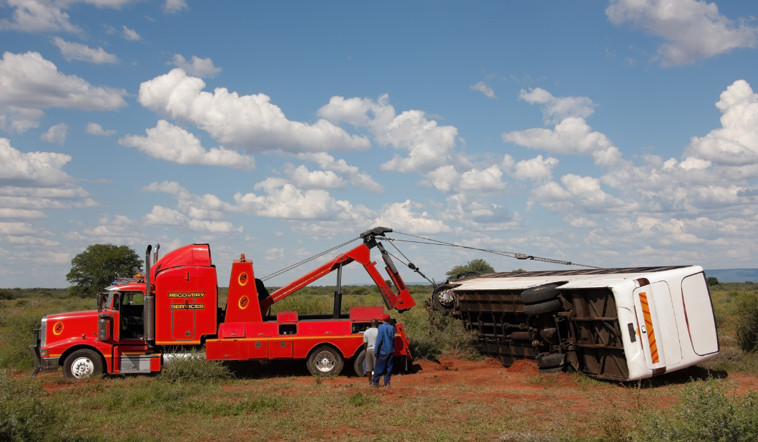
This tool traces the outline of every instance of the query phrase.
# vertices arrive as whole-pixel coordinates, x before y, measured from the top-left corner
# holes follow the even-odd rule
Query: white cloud
[[[616,211],[621,207],[631,211],[636,207],[631,204],[626,204],[621,200],[607,193],[602,189],[599,179],[592,177],[584,177],[573,174],[565,174],[561,179],[561,185],[553,181],[541,185],[533,190],[532,198],[548,209],[562,213],[573,212],[579,213]]]
[[[135,147],[152,157],[180,164],[196,164],[227,167],[245,170],[252,170],[255,166],[254,157],[220,147],[207,150],[202,147],[200,140],[187,131],[164,120],[160,120],[155,128],[145,130],[148,135],[144,137],[133,135],[125,136],[119,140],[119,144],[130,147]]]
[[[72,33],[81,33],[81,29],[70,22],[70,18],[66,10],[78,3],[87,3],[99,8],[109,7],[107,8],[119,9],[124,5],[130,3],[131,0],[71,0],[61,1],[39,0],[7,0],[8,6],[14,9],[12,19],[0,19],[0,30],[12,30],[24,32],[55,32],[60,31]]]
[[[686,151],[686,155],[727,168],[731,173],[743,178],[758,176],[758,170],[753,167],[758,161],[758,96],[747,82],[743,80],[737,80],[722,93],[716,106],[722,112],[721,121],[721,128],[714,129],[703,137],[693,137]],[[694,159],[688,159],[691,165]]]
[[[157,205],[143,218],[143,223],[174,228],[179,227],[190,231],[222,234],[229,233],[240,233],[244,231],[243,226],[236,226],[231,222],[223,220],[225,211],[234,211],[234,207],[211,194],[199,195],[192,194],[176,182],[165,181],[160,183],[154,182],[142,189],[146,191],[167,193],[177,198],[177,209],[172,209]]]
[[[103,136],[110,136],[115,134],[117,130],[109,130],[103,129],[101,125],[93,122],[89,122],[86,127],[85,132],[90,135]]]
[[[118,62],[118,58],[114,55],[106,52],[102,47],[95,49],[89,47],[83,44],[68,42],[59,37],[55,37],[53,41],[55,45],[59,48],[63,57],[68,61],[76,60],[77,61],[84,61],[96,64],[114,64]]]
[[[122,26],[122,37],[127,40],[130,41],[137,41],[141,40],[141,36],[135,30],[127,27],[126,25]]]
[[[591,155],[597,165],[614,166],[621,160],[621,153],[604,134],[592,130],[585,120],[593,111],[594,104],[586,97],[573,97],[557,98],[545,90],[537,88],[529,92],[521,91],[521,98],[528,102],[542,105],[546,123],[556,123],[553,129],[535,128],[503,133],[502,140],[507,143],[512,143],[534,149],[543,149],[553,153]]]
[[[7,183],[40,186],[55,186],[68,184],[72,182],[72,178],[61,169],[71,160],[71,156],[66,154],[47,152],[37,152],[23,153],[12,147],[9,140],[5,138],[0,138],[0,183]]]
[[[487,97],[492,99],[497,98],[495,93],[492,88],[487,85],[484,81],[480,81],[470,87],[473,90],[480,92]]]
[[[641,28],[649,33],[663,38],[668,42],[657,48],[662,66],[683,66],[739,48],[755,48],[758,43],[758,27],[748,25],[742,20],[736,23],[720,13],[715,3],[693,0],[613,0],[606,10],[607,15],[612,23],[618,25],[629,23],[634,27]]]
[[[324,189],[333,188],[341,188],[346,185],[346,181],[338,176],[332,171],[311,171],[302,165],[296,167],[288,163],[285,167],[285,172],[296,186],[307,189],[316,188]]]
[[[397,156],[381,165],[382,170],[402,172],[428,172],[453,161],[452,151],[456,144],[458,130],[452,126],[439,126],[436,121],[430,120],[424,112],[419,110],[411,110],[396,114],[395,109],[389,103],[388,97],[385,93],[377,101],[357,98],[332,97],[328,104],[319,109],[318,115],[337,123],[341,122],[368,129],[378,143],[392,146],[399,150],[407,152],[408,156]]]
[[[47,217],[42,210],[51,209],[63,209],[92,207],[96,205],[85,189],[75,186],[73,178],[63,171],[63,167],[72,159],[66,154],[47,152],[34,152],[24,153],[12,147],[8,139],[0,138],[0,206],[2,210],[0,217],[22,219],[29,218],[32,214],[36,218]]]
[[[50,127],[45,133],[41,135],[40,139],[47,142],[52,143],[56,143],[61,145],[65,142],[67,135],[68,131],[68,127],[65,123],[61,123]]]
[[[474,168],[461,174],[460,185],[460,189],[464,191],[473,191],[477,192],[501,190],[505,188],[505,184],[501,179],[503,174],[498,165],[493,165],[485,169],[478,169]]]
[[[326,153],[303,153],[298,155],[298,158],[312,161],[319,165],[322,169],[333,172],[349,182],[351,186],[362,188],[372,192],[379,193],[383,191],[384,187],[373,179],[368,173],[360,171],[358,167],[350,165],[343,159],[336,159],[332,156]]]
[[[206,84],[200,78],[187,76],[182,69],[174,69],[169,73],[141,83],[138,100],[143,106],[168,115],[189,121],[208,133],[219,142],[230,146],[253,151],[278,150],[293,152],[319,152],[364,149],[370,147],[367,138],[351,135],[323,119],[311,124],[288,120],[280,108],[270,103],[270,98],[263,94],[241,96],[224,88],[216,88],[212,94],[202,91]]]
[[[587,97],[555,97],[549,92],[541,88],[537,88],[527,91],[521,89],[519,98],[530,104],[538,104],[542,105],[542,111],[545,122],[554,124],[571,117],[585,119],[594,113],[595,104]]]
[[[557,166],[559,162],[556,158],[550,157],[545,158],[541,155],[530,159],[517,162],[507,154],[504,159],[503,164],[506,169],[511,171],[511,176],[518,180],[530,180],[537,183],[544,182],[552,178],[552,172]]]
[[[164,4],[164,11],[167,13],[176,13],[189,8],[185,0],[166,0]]]
[[[0,63],[0,84],[4,84],[0,91],[0,127],[21,132],[38,125],[39,120],[44,117],[43,109],[54,108],[76,109],[89,111],[102,110],[113,110],[127,105],[122,96],[127,92],[106,87],[95,87],[77,76],[61,74],[53,63],[43,58],[39,53],[31,52],[16,54],[5,52]]]
[[[281,179],[268,178],[254,186],[255,190],[259,190],[263,193],[238,193],[233,196],[238,210],[253,213],[259,216],[286,219],[333,220],[338,219],[355,221],[364,219],[369,210],[362,206],[354,206],[348,201],[335,199],[327,191],[320,189],[303,190]]]
[[[375,218],[374,225],[386,226],[398,231],[401,231],[413,234],[434,234],[443,232],[447,232],[451,230],[448,226],[425,211],[418,213],[413,210],[417,205],[409,200],[399,203],[394,203],[382,208],[379,216]]]
[[[181,54],[175,54],[172,59],[172,64],[177,67],[185,71],[187,74],[197,76],[203,78],[211,78],[216,76],[223,69],[214,66],[212,59],[208,58],[200,58],[193,55],[190,63]]]
[[[47,218],[46,214],[42,211],[38,210],[34,210],[11,208],[0,208],[0,218],[25,219],[34,219]]]
[[[50,32],[63,31],[73,33],[77,33],[81,30],[76,26],[70,23],[69,16],[64,10],[64,4],[59,5],[54,3],[42,0],[7,0],[8,6],[14,9],[12,20],[4,19],[0,20],[0,30],[13,30],[25,32]]]

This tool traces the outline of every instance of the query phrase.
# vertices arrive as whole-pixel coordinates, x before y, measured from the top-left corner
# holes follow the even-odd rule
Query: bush
[[[0,348],[0,367],[12,367],[22,369],[31,369],[33,366],[33,358],[32,353],[28,347],[33,344],[33,330],[40,327],[40,322],[42,314],[35,310],[26,311],[26,312],[4,318],[1,323],[0,334],[0,341],[4,342]]]
[[[407,335],[411,341],[410,347],[414,358],[419,359],[435,359],[446,353],[468,359],[474,359],[482,357],[477,348],[476,334],[468,331],[464,327],[462,322],[440,312],[430,311],[418,307],[401,315]]]
[[[661,415],[660,410],[641,421],[649,424],[642,429],[641,440],[671,440],[752,441],[758,439],[758,394],[753,392],[741,398],[734,395],[730,398],[725,391],[725,387],[714,380],[704,382],[692,383],[686,386],[680,395],[681,403],[673,408],[671,415]]]
[[[37,385],[12,379],[9,375],[7,370],[2,369],[0,373],[0,440],[48,440],[55,437],[56,433],[64,419],[60,413],[39,398],[47,394]]]
[[[197,351],[192,351],[183,358],[180,357],[173,360],[168,364],[164,366],[159,378],[164,381],[175,383],[187,383],[200,382],[205,383],[214,382],[218,382],[232,378],[232,374],[228,367],[219,361],[207,361],[203,352]]]
[[[758,296],[754,293],[749,293],[741,298],[738,305],[736,326],[737,338],[738,344],[743,351],[748,352],[755,352],[758,348]]]

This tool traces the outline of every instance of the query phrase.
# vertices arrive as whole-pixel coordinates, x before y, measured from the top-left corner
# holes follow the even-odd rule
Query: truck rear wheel
[[[93,350],[89,349],[80,349],[67,356],[64,362],[63,373],[66,378],[82,380],[81,379],[98,376],[102,374],[103,367],[103,363],[99,354]]]
[[[543,314],[556,312],[561,309],[562,304],[559,299],[552,299],[544,302],[532,304],[528,304],[524,305],[524,311],[527,315],[532,316]]]
[[[310,373],[315,376],[336,376],[340,374],[344,365],[343,357],[333,348],[327,345],[322,345],[313,350],[307,360],[307,367]]]
[[[365,354],[366,356],[365,349],[360,351],[354,360],[354,371],[357,376],[361,377],[365,376],[365,369],[364,371],[365,363],[364,365],[365,359]]]
[[[566,283],[566,281],[562,282],[546,284],[527,289],[521,292],[520,296],[523,303],[530,304],[538,303],[547,301],[557,297],[560,292],[557,287]]]

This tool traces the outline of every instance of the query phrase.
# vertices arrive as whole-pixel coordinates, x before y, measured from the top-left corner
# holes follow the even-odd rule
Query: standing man
[[[368,378],[369,384],[372,384],[373,373],[375,365],[375,356],[374,351],[378,333],[378,319],[371,319],[371,327],[365,330],[363,338],[365,354],[364,360],[365,366],[365,370],[364,372]]]
[[[391,374],[393,367],[395,332],[394,328],[390,323],[390,314],[385,314],[383,318],[383,323],[378,328],[378,333],[374,351],[376,358],[372,383],[373,386],[378,387],[379,378],[384,374],[384,386],[389,388],[390,384]]]

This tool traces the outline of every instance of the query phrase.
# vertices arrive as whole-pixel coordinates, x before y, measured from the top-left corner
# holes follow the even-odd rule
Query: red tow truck
[[[98,310],[45,315],[35,333],[35,343],[31,346],[35,356],[35,374],[41,371],[56,371],[60,365],[66,377],[79,379],[102,374],[155,373],[177,358],[186,357],[190,350],[204,348],[206,359],[225,361],[305,360],[309,371],[316,376],[339,375],[342,371],[346,360],[352,361],[356,374],[363,375],[362,333],[374,318],[381,319],[384,313],[383,306],[352,307],[347,315],[341,313],[342,267],[355,261],[362,265],[378,287],[388,309],[404,311],[413,307],[415,303],[389,255],[380,242],[391,229],[379,227],[361,233],[362,244],[269,294],[261,281],[255,278],[252,261],[243,255],[233,262],[225,309],[219,309],[217,275],[208,244],[191,244],[175,250],[158,259],[158,250],[147,247],[145,268],[149,269],[144,277],[119,280],[98,295]],[[333,313],[325,315],[299,315],[296,311],[278,312],[274,318],[267,314],[271,305],[336,270],[337,274]],[[410,343],[401,324],[396,324],[395,354],[400,366],[408,367],[411,360]],[[385,282],[371,258],[372,248],[379,249],[394,290]]]

